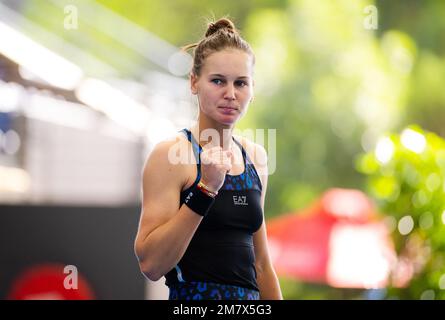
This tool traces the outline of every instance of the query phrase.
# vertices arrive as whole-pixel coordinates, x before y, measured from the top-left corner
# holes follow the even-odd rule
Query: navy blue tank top
[[[166,274],[166,285],[170,286],[179,282],[189,282],[193,281],[208,282],[238,286],[258,290],[256,279],[255,258],[253,240],[253,235],[260,227],[263,221],[263,211],[261,205],[261,199],[262,185],[254,165],[242,145],[233,138],[234,142],[240,147],[244,161],[244,172],[239,175],[232,175],[226,174],[224,184],[220,189],[213,205],[198,227],[184,255],[175,267]],[[195,187],[201,178],[200,157],[202,147],[198,144],[189,130],[183,129],[188,139],[192,144],[194,154],[197,161],[197,176],[192,186],[182,191],[180,197],[180,206],[184,203],[184,199],[189,193],[191,188]]]

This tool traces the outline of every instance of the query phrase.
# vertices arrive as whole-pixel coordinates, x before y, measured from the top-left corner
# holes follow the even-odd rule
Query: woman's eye
[[[211,80],[213,83],[218,84],[216,85],[222,84],[222,80],[220,79],[215,79]]]
[[[238,81],[234,83],[237,84],[235,85],[242,87],[247,86],[247,82],[243,81]]]

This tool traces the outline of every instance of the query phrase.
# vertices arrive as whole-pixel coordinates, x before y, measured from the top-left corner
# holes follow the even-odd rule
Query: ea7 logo
[[[247,196],[233,196],[233,200],[235,205],[248,205],[247,200]]]

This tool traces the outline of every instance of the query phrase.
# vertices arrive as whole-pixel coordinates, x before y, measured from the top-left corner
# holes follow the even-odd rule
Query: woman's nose
[[[224,98],[230,100],[235,100],[236,98],[235,93],[235,89],[233,85],[229,84],[228,86],[227,84],[227,88],[225,93]]]

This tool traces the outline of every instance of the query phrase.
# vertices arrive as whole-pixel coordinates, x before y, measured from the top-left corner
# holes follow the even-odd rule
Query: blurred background
[[[0,299],[167,299],[164,279],[153,283],[141,275],[132,249],[140,212],[140,186],[142,165],[155,144],[195,121],[198,109],[187,85],[191,59],[178,48],[198,40],[204,33],[207,20],[229,15],[256,53],[255,98],[238,129],[276,129],[276,142],[264,145],[277,162],[270,176],[265,209],[271,253],[285,299],[445,299],[445,2],[440,0],[355,1],[261,0],[257,1],[135,0],[124,1],[0,0]]]

